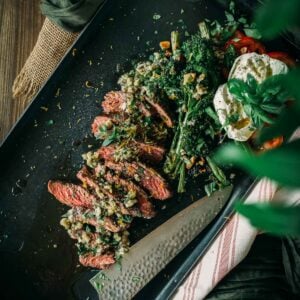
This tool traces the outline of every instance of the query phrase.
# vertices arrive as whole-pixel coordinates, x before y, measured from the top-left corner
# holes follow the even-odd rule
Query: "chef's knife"
[[[222,209],[232,193],[232,185],[222,190],[214,193],[209,197],[205,197],[197,201],[171,218],[167,221],[131,247],[129,252],[122,258],[121,267],[115,266],[111,269],[99,272],[96,276],[91,279],[91,283],[95,287],[99,294],[100,299],[106,300],[113,299],[127,300],[131,299],[155,276],[208,225]]]

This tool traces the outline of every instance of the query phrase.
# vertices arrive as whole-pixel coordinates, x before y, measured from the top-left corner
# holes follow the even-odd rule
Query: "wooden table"
[[[21,69],[35,44],[39,32],[43,23],[44,17],[40,14],[39,5],[40,0],[0,0],[0,142],[5,137],[24,109],[26,104],[20,99],[12,99],[12,88],[13,82],[18,73]]]

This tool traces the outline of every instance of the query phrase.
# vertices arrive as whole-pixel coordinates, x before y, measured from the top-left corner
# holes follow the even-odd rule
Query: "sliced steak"
[[[97,154],[98,154],[100,159],[109,160],[114,160],[114,156],[117,145],[110,145],[108,146],[102,146],[98,151],[97,149]]]
[[[152,109],[147,108],[145,104],[144,103],[140,103],[139,105],[139,109],[144,116],[149,118],[150,117],[156,114],[156,112]]]
[[[127,105],[127,95],[125,92],[119,91],[111,91],[104,96],[104,100],[102,103],[102,107],[105,114],[116,114],[125,113]],[[141,102],[137,104],[141,113],[146,117],[150,117],[154,115],[157,115],[157,110],[152,107],[151,105],[149,109],[146,104]]]
[[[90,208],[92,207],[96,200],[96,197],[80,186],[74,184],[68,183],[64,183],[60,181],[51,181],[51,179],[48,183],[48,191],[52,194],[53,194],[56,199],[62,203],[69,206],[79,206],[83,207]]]
[[[68,231],[69,236],[73,239],[78,241],[78,242],[86,245],[93,248],[94,247],[98,244],[97,240],[100,236],[100,234],[98,233],[87,232],[87,231],[81,228],[79,230],[79,228],[78,224],[74,223],[73,223]]]
[[[84,208],[82,207],[73,207],[73,208],[69,210],[65,216],[66,217],[61,220],[61,225],[65,227],[65,229],[69,229],[68,227],[72,226],[71,225],[70,223],[77,223],[77,222],[94,226],[96,228],[101,227],[101,225],[99,221],[95,215],[94,208],[93,210]],[[63,221],[63,220],[67,220],[68,221]]]
[[[137,155],[143,159],[145,159],[156,163],[162,161],[163,158],[165,153],[165,149],[161,147],[154,145],[142,143],[140,142],[132,141],[126,146],[124,147],[128,147],[133,149],[137,151]],[[105,147],[101,147],[97,152],[99,156],[99,158],[106,160],[115,160],[115,156],[114,156],[118,147],[117,145],[110,145]]]
[[[127,162],[123,162],[117,163],[110,161],[105,161],[105,165],[109,168],[128,177],[133,178],[140,183],[140,185],[149,191],[153,198],[160,200],[165,200],[171,197],[172,193],[165,179],[158,174],[155,170],[144,165],[138,162],[133,162],[131,163]]]
[[[114,124],[115,121],[111,118],[109,116],[105,116],[103,115],[101,116],[97,116],[94,120],[91,126],[92,130],[92,132],[96,138],[100,138],[102,133],[101,130],[102,129],[106,128],[108,130],[112,128]]]
[[[113,254],[93,255],[95,254],[87,254],[85,255],[79,256],[79,260],[82,265],[88,267],[90,267],[98,269],[107,269],[115,263],[115,259]]]
[[[115,202],[118,207],[120,212],[124,215],[136,216],[140,216],[140,214],[137,209],[133,208],[126,208],[122,202],[120,202],[120,195],[114,192],[109,191],[99,182],[95,179],[94,174],[93,174],[88,170],[86,166],[84,166],[77,174],[77,178],[79,179],[88,186],[93,189],[99,198],[101,200],[106,201],[110,201],[111,200]],[[102,168],[97,166],[95,169],[100,168]]]
[[[122,225],[117,225],[116,222],[114,222],[112,218],[108,217],[105,217],[104,220],[104,228],[109,231],[115,233],[117,233],[129,228],[129,224],[125,224],[121,226]]]
[[[105,176],[106,180],[109,182],[114,183],[123,187],[127,192],[131,191],[135,193],[136,193],[136,198],[138,202],[138,206],[140,211],[141,211],[143,217],[148,219],[153,217],[155,216],[155,212],[154,208],[152,204],[149,200],[147,194],[138,186],[132,182],[126,180],[116,175],[112,175],[112,174],[108,172]]]
[[[141,157],[142,157],[151,161],[155,162],[159,162],[163,160],[165,152],[165,149],[159,146],[154,145],[150,144],[147,144],[139,142],[134,142],[133,146],[137,147]]]
[[[118,196],[114,194],[107,189],[94,178],[93,177],[93,176],[89,171],[86,166],[83,166],[81,170],[77,173],[77,178],[80,180],[89,187],[94,190],[100,199],[103,200],[104,195],[105,196],[110,199],[113,199],[118,197]]]
[[[125,111],[126,107],[126,95],[124,92],[120,91],[111,91],[104,96],[104,101],[102,102],[102,106],[104,113],[108,114],[113,113],[121,113]]]
[[[74,223],[87,224],[95,227],[96,230],[99,229],[103,228],[110,232],[112,232],[116,233],[128,229],[129,225],[127,222],[127,224],[117,225],[113,220],[111,217],[105,217],[103,221],[100,221],[99,216],[97,217],[95,214],[95,210],[86,209],[81,207],[77,207],[70,210],[69,210],[66,216],[68,221],[62,221],[65,219],[62,219],[61,224],[61,225],[65,227],[65,229],[69,229]]]
[[[174,125],[172,119],[167,111],[163,106],[157,99],[151,99],[148,97],[144,97],[145,100],[153,107],[156,112],[167,126],[167,127],[172,128]]]

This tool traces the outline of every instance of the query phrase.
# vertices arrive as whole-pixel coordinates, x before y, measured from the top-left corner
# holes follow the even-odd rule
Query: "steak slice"
[[[171,197],[172,193],[165,179],[157,172],[153,169],[146,166],[138,162],[124,162],[116,163],[112,161],[105,161],[105,165],[109,168],[117,172],[122,174],[127,177],[133,178],[140,183],[140,185],[150,192],[153,198],[160,200],[165,200]]]
[[[115,122],[116,121],[108,116],[100,115],[102,116],[97,116],[94,120],[91,126],[92,130],[92,132],[96,138],[101,138],[102,134],[101,129],[106,129],[108,130],[112,128]]]
[[[104,101],[102,102],[102,106],[104,113],[108,114],[113,113],[121,113],[125,111],[126,107],[126,95],[124,92],[120,91],[111,91],[104,96]]]
[[[147,144],[139,142],[134,142],[134,144],[133,146],[137,147],[141,157],[149,160],[155,162],[159,162],[163,160],[165,152],[165,149],[159,146],[154,145],[150,144]]]
[[[112,91],[108,93],[104,96],[104,100],[101,105],[105,114],[121,114],[126,112],[127,104],[127,95],[125,92],[119,91]],[[140,111],[145,117],[150,117],[154,115],[157,115],[157,110],[152,107],[151,105],[149,109],[145,104],[141,102],[137,104]]]
[[[141,102],[139,105],[139,109],[144,116],[149,118],[150,117],[156,114],[156,110],[155,112],[154,110],[151,106],[152,109],[147,108],[145,104]]]
[[[97,228],[101,226],[100,222],[97,219],[94,213],[94,210],[88,209],[81,207],[74,207],[68,211],[64,216],[64,217],[61,221],[61,225],[65,227],[65,229],[68,229],[71,225],[68,223],[75,223],[79,222],[79,223],[91,225]],[[63,220],[68,220],[67,222],[63,222]],[[66,227],[65,223],[66,224],[68,225]]]
[[[163,106],[157,99],[151,99],[148,97],[144,97],[144,98],[153,108],[163,121],[167,126],[167,127],[171,128],[175,125],[174,124],[172,120],[172,119],[167,111]]]
[[[108,231],[116,233],[122,231],[126,229],[128,229],[129,225],[127,222],[127,224],[117,225],[113,220],[111,217],[105,217],[103,221],[100,221],[95,214],[95,210],[85,209],[81,207],[77,207],[70,210],[69,210],[66,216],[70,223],[76,223],[87,224],[93,226],[98,230],[102,228],[106,229]],[[64,226],[65,222],[61,224],[63,225],[67,230],[66,226]]]
[[[128,215],[137,217],[141,215],[140,214],[138,210],[134,208],[126,208],[122,202],[120,202],[120,195],[117,194],[113,192],[111,192],[104,188],[103,184],[102,184],[95,179],[92,173],[88,170],[86,166],[82,166],[84,167],[77,173],[77,178],[81,180],[83,183],[87,184],[90,188],[94,190],[100,200],[104,201],[108,201],[113,200],[116,204],[119,209],[120,213],[124,215]]]
[[[165,149],[161,147],[154,145],[142,143],[140,142],[132,141],[126,147],[134,149],[134,151],[137,151],[137,155],[143,159],[145,159],[156,163],[162,161],[163,158],[165,153]],[[116,145],[110,145],[105,147],[101,147],[97,152],[99,156],[99,158],[106,160],[111,160],[115,161],[116,160],[115,155],[116,151],[118,151],[118,146]]]
[[[105,229],[111,232],[116,233],[123,231],[129,228],[129,224],[124,224],[123,226],[115,224],[117,223],[115,222],[114,222],[112,218],[108,217],[105,217],[104,220],[104,225],[103,225]]]
[[[93,178],[93,176],[89,171],[86,166],[83,166],[81,170],[77,173],[77,178],[83,182],[85,184],[95,191],[98,196],[102,201],[104,197],[105,196],[110,199],[114,199],[118,197],[118,195],[116,195],[111,192],[98,182],[97,181],[97,180]]]
[[[147,194],[138,186],[132,182],[126,180],[116,175],[112,175],[111,173],[106,173],[105,177],[108,182],[114,183],[123,187],[127,192],[132,191],[136,194],[136,198],[138,202],[138,206],[140,211],[141,211],[143,217],[149,219],[155,216],[156,213],[152,204],[149,200]]]
[[[88,267],[90,267],[98,269],[107,269],[111,266],[116,262],[113,254],[93,255],[95,254],[85,254],[87,255],[83,255],[79,256],[79,260],[82,265]]]
[[[97,153],[100,159],[109,160],[114,160],[114,156],[117,145],[110,145],[108,146],[103,146],[97,150]]]
[[[48,183],[48,190],[57,200],[66,205],[73,207],[73,206],[77,206],[89,208],[92,208],[96,200],[96,197],[83,188],[81,186],[69,183],[64,183],[60,181],[54,181],[50,180]]]

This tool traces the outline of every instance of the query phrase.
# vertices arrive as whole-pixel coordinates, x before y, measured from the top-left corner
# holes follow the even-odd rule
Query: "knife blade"
[[[222,190],[215,192],[209,197],[205,197],[195,202],[168,220],[131,247],[129,252],[124,255],[121,263],[121,267],[115,266],[110,269],[101,271],[95,276],[90,281],[99,294],[99,299],[123,299],[121,300],[131,299],[153,278],[182,250],[212,221],[221,210],[231,195],[232,190],[232,186],[228,186]]]

